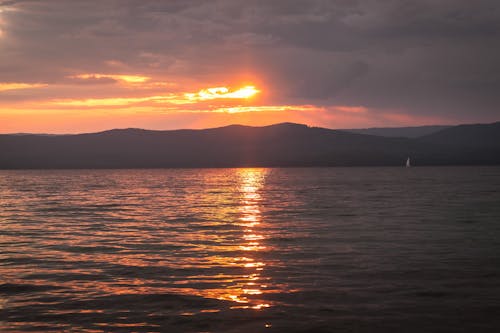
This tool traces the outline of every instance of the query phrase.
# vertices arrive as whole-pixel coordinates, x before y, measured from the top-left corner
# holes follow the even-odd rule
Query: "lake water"
[[[500,332],[500,167],[416,167],[409,168],[220,169],[0,171],[0,332],[386,332]]]

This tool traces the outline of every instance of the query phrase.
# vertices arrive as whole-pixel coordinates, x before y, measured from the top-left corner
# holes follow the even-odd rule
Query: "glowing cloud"
[[[363,113],[368,111],[369,110],[365,107],[361,106],[335,106],[334,109],[335,110],[343,112],[352,113]]]
[[[187,99],[193,101],[203,101],[217,99],[246,99],[251,97],[255,95],[261,91],[252,86],[246,86],[235,91],[231,91],[226,87],[217,87],[205,89],[200,90],[198,93],[189,93],[183,94]]]
[[[166,103],[179,104],[174,100],[176,96],[170,96],[154,96],[131,98],[122,97],[112,98],[86,99],[76,100],[59,100],[53,101],[54,104],[68,106],[96,107],[97,106],[123,106],[146,102],[162,102]]]
[[[47,84],[40,84],[20,83],[1,83],[0,81],[0,91],[4,91],[13,90],[23,89],[38,88],[47,86]]]
[[[71,76],[68,77],[71,78],[82,79],[86,80],[91,79],[97,79],[106,78],[111,79],[125,83],[132,84],[144,83],[145,82],[149,80],[150,78],[146,76],[132,75],[105,74],[102,74],[92,73],[90,74],[83,74]]]
[[[230,107],[218,108],[212,111],[214,112],[223,113],[228,113],[232,114],[232,113],[255,112],[268,112],[291,111],[314,111],[323,110],[324,108],[319,107],[311,105],[283,105],[281,106],[244,106]]]
[[[251,97],[259,92],[254,86],[247,86],[232,92],[227,87],[220,87],[203,89],[196,93],[172,94],[138,97],[131,98],[127,97],[99,98],[83,99],[73,99],[53,100],[52,103],[57,105],[70,106],[97,107],[95,106],[124,106],[147,102],[181,105],[193,104],[209,100],[220,99],[246,99]],[[216,111],[219,112],[225,112],[234,113],[238,111],[233,111]],[[239,111],[240,112],[247,112],[245,111]]]

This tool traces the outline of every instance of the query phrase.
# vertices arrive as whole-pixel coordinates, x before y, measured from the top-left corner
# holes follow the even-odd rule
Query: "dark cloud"
[[[436,115],[460,121],[465,120],[489,121],[500,117],[500,43],[500,4],[495,0],[446,0],[442,1],[422,0],[377,1],[373,0],[328,0],[225,0],[211,1],[191,0],[165,1],[143,0],[111,1],[11,1],[0,1],[0,29],[4,32],[0,38],[0,81],[47,82],[63,82],[68,75],[81,72],[123,72],[159,75],[163,77],[222,80],[245,71],[260,76],[276,102],[306,102],[319,105],[361,105],[371,108],[394,109],[417,115]]]

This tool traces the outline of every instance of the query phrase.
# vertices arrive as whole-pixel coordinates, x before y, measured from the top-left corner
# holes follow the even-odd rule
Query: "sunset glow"
[[[219,16],[212,15],[213,6],[206,3],[197,5],[182,1],[175,5],[161,2],[149,5],[134,0],[122,6],[106,1],[78,5],[74,2],[0,1],[0,133],[32,132],[45,133],[77,133],[132,127],[160,130],[188,128],[197,129],[235,124],[258,126],[289,122],[336,129],[353,128],[413,126],[497,121],[498,110],[494,84],[486,89],[484,85],[497,82],[490,76],[499,71],[485,69],[496,66],[494,51],[474,62],[482,66],[469,66],[482,49],[489,50],[497,39],[474,39],[477,34],[473,32],[467,34],[473,47],[466,47],[450,37],[465,32],[452,23],[455,32],[415,45],[413,36],[402,36],[413,28],[400,27],[394,10],[366,7],[363,1],[351,4],[353,10],[345,10],[333,3],[323,6],[305,1],[293,15],[285,10],[289,5],[221,2]],[[435,10],[423,4],[417,9],[416,24],[427,26],[422,14]],[[438,20],[452,4],[439,6],[444,12],[436,15],[436,27],[443,23]],[[381,52],[387,47],[408,51],[402,56],[396,52]],[[402,35],[397,39],[380,32],[390,30]],[[444,47],[459,56],[451,63]],[[311,24],[324,23],[324,29],[311,29]],[[364,18],[347,13],[372,13]],[[361,31],[375,31],[370,39]],[[451,26],[445,25],[435,31],[446,31]],[[332,35],[340,25],[346,30]],[[495,31],[495,25],[480,31]],[[473,22],[485,21],[480,15]],[[485,20],[487,26],[496,20]],[[225,11],[234,6],[234,13]],[[262,22],[277,22],[272,26]]]

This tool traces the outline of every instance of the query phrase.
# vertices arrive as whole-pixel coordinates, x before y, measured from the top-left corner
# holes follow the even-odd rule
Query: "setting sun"
[[[216,99],[244,99],[249,98],[255,95],[261,91],[255,87],[249,85],[234,91],[232,91],[226,87],[218,87],[203,89],[196,93],[186,93],[185,96],[188,100],[196,101],[200,101]]]

